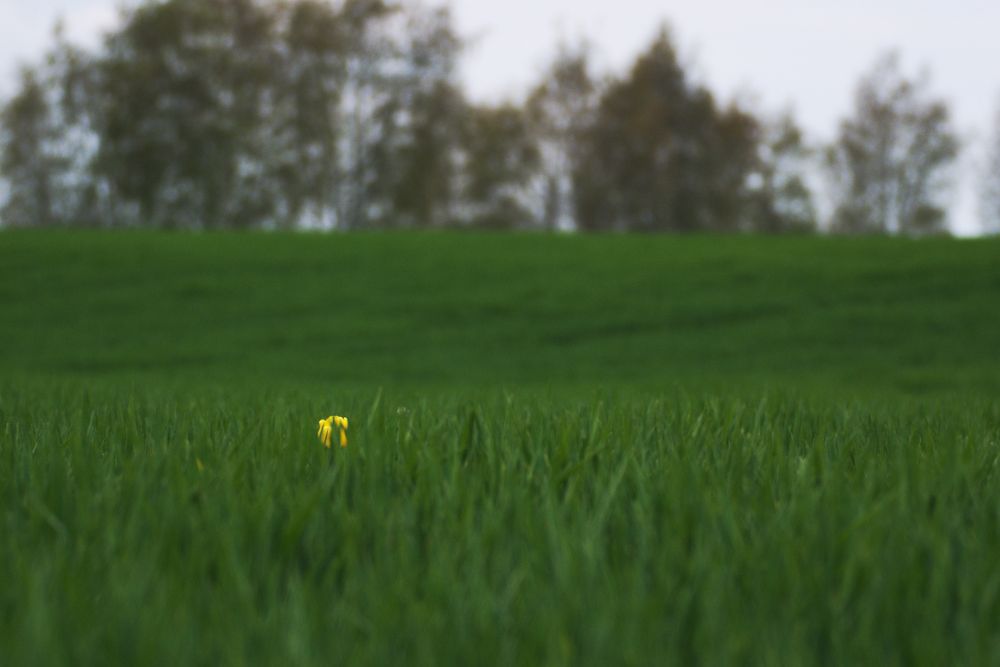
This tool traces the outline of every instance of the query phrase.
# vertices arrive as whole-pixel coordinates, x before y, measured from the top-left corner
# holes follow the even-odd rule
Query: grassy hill
[[[346,386],[633,386],[648,388],[743,385],[932,394],[943,391],[997,392],[1000,383],[1000,241],[866,239],[460,235],[275,235],[55,234],[5,233],[0,238],[0,370],[60,377],[225,380]]]
[[[202,235],[4,232],[0,239],[0,664],[555,664],[991,664],[1000,658],[1000,306],[1000,242],[951,240],[469,235]],[[331,413],[350,417],[349,447],[326,450],[316,441],[316,420]]]

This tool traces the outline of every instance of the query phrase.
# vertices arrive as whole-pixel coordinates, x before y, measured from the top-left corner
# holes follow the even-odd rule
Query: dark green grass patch
[[[0,369],[9,374],[214,381],[256,381],[265,385],[342,382],[350,386],[410,385],[415,386],[628,385],[660,390],[671,387],[786,387],[931,395],[954,390],[998,394],[1000,381],[1000,242],[980,241],[874,239],[459,235],[210,235],[43,233],[0,233]]]

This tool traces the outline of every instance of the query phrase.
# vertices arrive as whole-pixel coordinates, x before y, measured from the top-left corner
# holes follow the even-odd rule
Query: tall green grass
[[[1,234],[0,250],[0,664],[508,664],[993,664],[1000,658],[1000,425],[996,242],[417,236],[245,236]],[[316,441],[316,421],[330,413],[350,416],[349,448],[326,450]]]
[[[779,395],[751,399],[675,396],[647,400],[597,395],[591,400],[541,397],[433,398],[346,394],[334,403],[353,418],[348,449],[325,450],[317,444],[313,424],[332,402],[293,393],[242,392],[72,391],[63,395],[13,389],[0,394],[0,497],[4,503],[0,635],[6,664],[614,664],[771,663],[988,664],[1000,656],[1000,503],[1000,411],[995,404],[819,404]]]

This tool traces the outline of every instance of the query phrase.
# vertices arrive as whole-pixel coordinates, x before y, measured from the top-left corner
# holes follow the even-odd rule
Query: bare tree
[[[757,169],[751,174],[748,186],[748,215],[746,227],[748,231],[767,233],[799,233],[815,231],[817,217],[812,195],[806,176],[813,157],[813,151],[806,143],[802,132],[790,112],[786,111],[776,117],[762,121]]]
[[[599,87],[591,70],[589,45],[585,42],[573,47],[561,45],[542,82],[538,84],[528,97],[526,113],[532,133],[540,151],[539,185],[537,189],[541,196],[540,216],[546,229],[567,229],[575,226],[573,179],[580,160],[579,149],[584,130],[592,122],[598,101]]]
[[[902,75],[898,54],[889,54],[879,59],[872,71],[861,80],[855,93],[853,116],[842,122],[838,139],[826,152],[836,209],[833,222],[834,231],[854,233],[939,233],[946,230],[946,218],[940,198],[947,183],[948,173],[958,154],[959,144],[951,123],[949,110],[945,102],[929,93],[929,77],[926,73],[913,80]]]
[[[1000,108],[998,108],[993,130],[993,134],[990,140],[989,152],[986,165],[981,177],[981,189],[980,210],[983,229],[988,233],[1000,233]]]
[[[0,118],[0,138],[3,148],[0,172],[9,184],[10,194],[2,210],[3,223],[13,226],[49,226],[58,222],[56,207],[56,178],[65,166],[53,150],[53,144],[58,138],[58,129],[53,124],[51,106],[46,96],[46,89],[35,70],[26,69],[21,72],[20,91],[5,107]]]
[[[463,159],[461,202],[463,206],[462,219],[470,224],[497,229],[525,228],[538,225],[530,208],[529,183],[538,171],[539,153],[529,129],[522,109],[511,104],[497,107],[470,107],[467,111],[466,130],[463,145]]]

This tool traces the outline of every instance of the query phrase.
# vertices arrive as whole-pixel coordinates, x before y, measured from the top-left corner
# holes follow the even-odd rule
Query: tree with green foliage
[[[940,200],[950,169],[958,156],[959,146],[946,102],[930,94],[928,74],[912,79],[902,74],[898,55],[891,53],[880,58],[870,72],[862,78],[855,92],[853,115],[842,122],[837,140],[827,151],[826,161],[831,177],[836,208],[832,228],[836,231],[854,233],[888,233],[924,234],[946,232],[947,224],[944,208]]]
[[[680,62],[670,33],[664,28],[625,79],[612,82],[601,97],[593,122],[584,134],[574,187],[579,228],[587,230],[675,231],[733,231],[739,228],[747,181],[756,160],[758,127],[755,118],[734,105],[720,109],[710,91],[690,79]]]

